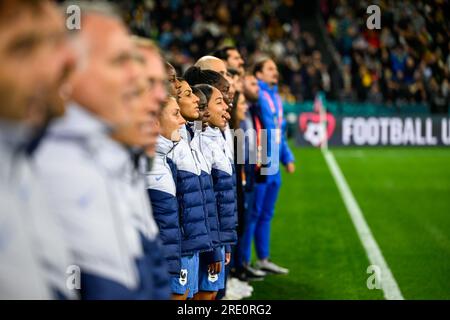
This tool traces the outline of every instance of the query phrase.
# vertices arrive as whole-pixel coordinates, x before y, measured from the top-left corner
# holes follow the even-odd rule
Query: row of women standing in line
[[[174,299],[185,299],[189,298],[205,300],[215,299],[217,292],[225,287],[225,266],[230,262],[231,248],[237,241],[237,223],[236,178],[232,151],[225,138],[232,105],[228,98],[229,84],[223,76],[213,70],[203,70],[195,66],[188,69],[182,78],[176,78],[173,67],[167,64],[171,86],[169,90],[171,94],[163,106],[159,118],[160,134],[152,169],[147,175],[148,192],[152,203],[154,216],[159,228],[165,256],[171,276],[171,288]]]

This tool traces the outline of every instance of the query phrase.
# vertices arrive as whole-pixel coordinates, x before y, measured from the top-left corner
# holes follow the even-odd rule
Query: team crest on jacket
[[[186,285],[187,281],[187,273],[188,273],[187,269],[181,269],[180,274],[179,282],[182,286]]]

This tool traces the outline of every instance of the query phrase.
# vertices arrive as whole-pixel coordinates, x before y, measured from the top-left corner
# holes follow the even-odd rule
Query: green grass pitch
[[[450,299],[450,149],[438,148],[333,148],[334,155],[394,276],[405,299]],[[370,264],[320,150],[311,148],[292,147],[297,160],[297,172],[293,175],[283,174],[283,183],[272,226],[272,237],[271,256],[272,260],[291,269],[288,276],[268,276],[263,282],[251,282],[255,289],[252,299],[383,299],[383,292],[377,289],[369,290],[366,285],[368,277],[367,268]]]

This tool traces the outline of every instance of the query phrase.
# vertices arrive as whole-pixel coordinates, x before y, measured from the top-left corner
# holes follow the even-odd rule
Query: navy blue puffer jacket
[[[204,155],[211,168],[211,174],[213,181],[213,186],[216,198],[219,221],[219,231],[221,243],[226,246],[236,244],[237,240],[236,225],[237,225],[236,204],[236,195],[232,163],[225,153],[224,148],[225,141],[219,129],[213,129],[208,127],[202,134],[203,138],[201,144]]]
[[[190,147],[186,141],[182,139],[175,145],[167,155],[169,165],[171,165],[176,187],[176,193],[178,202],[180,223],[182,239],[181,244],[181,249],[182,255],[189,255],[198,252],[209,251],[213,249],[211,237],[210,236],[207,210],[205,205],[203,192],[200,178],[201,170],[198,164],[195,160]],[[174,143],[165,138],[165,143]]]
[[[217,208],[216,196],[214,191],[213,182],[211,174],[211,168],[204,156],[204,153],[201,147],[201,143],[202,137],[201,130],[195,130],[195,134],[191,136],[190,146],[192,150],[194,157],[199,164],[201,169],[200,179],[204,197],[204,201],[208,215],[208,225],[213,247],[213,251],[205,253],[201,255],[201,261],[208,263],[223,261],[222,250],[222,243],[219,230],[220,230],[219,218]]]

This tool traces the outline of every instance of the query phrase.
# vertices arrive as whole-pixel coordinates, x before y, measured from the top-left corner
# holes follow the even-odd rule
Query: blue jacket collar
[[[261,90],[267,91],[270,92],[278,92],[278,85],[276,85],[272,87],[270,87],[268,83],[264,82],[263,81],[258,79],[258,84]]]

